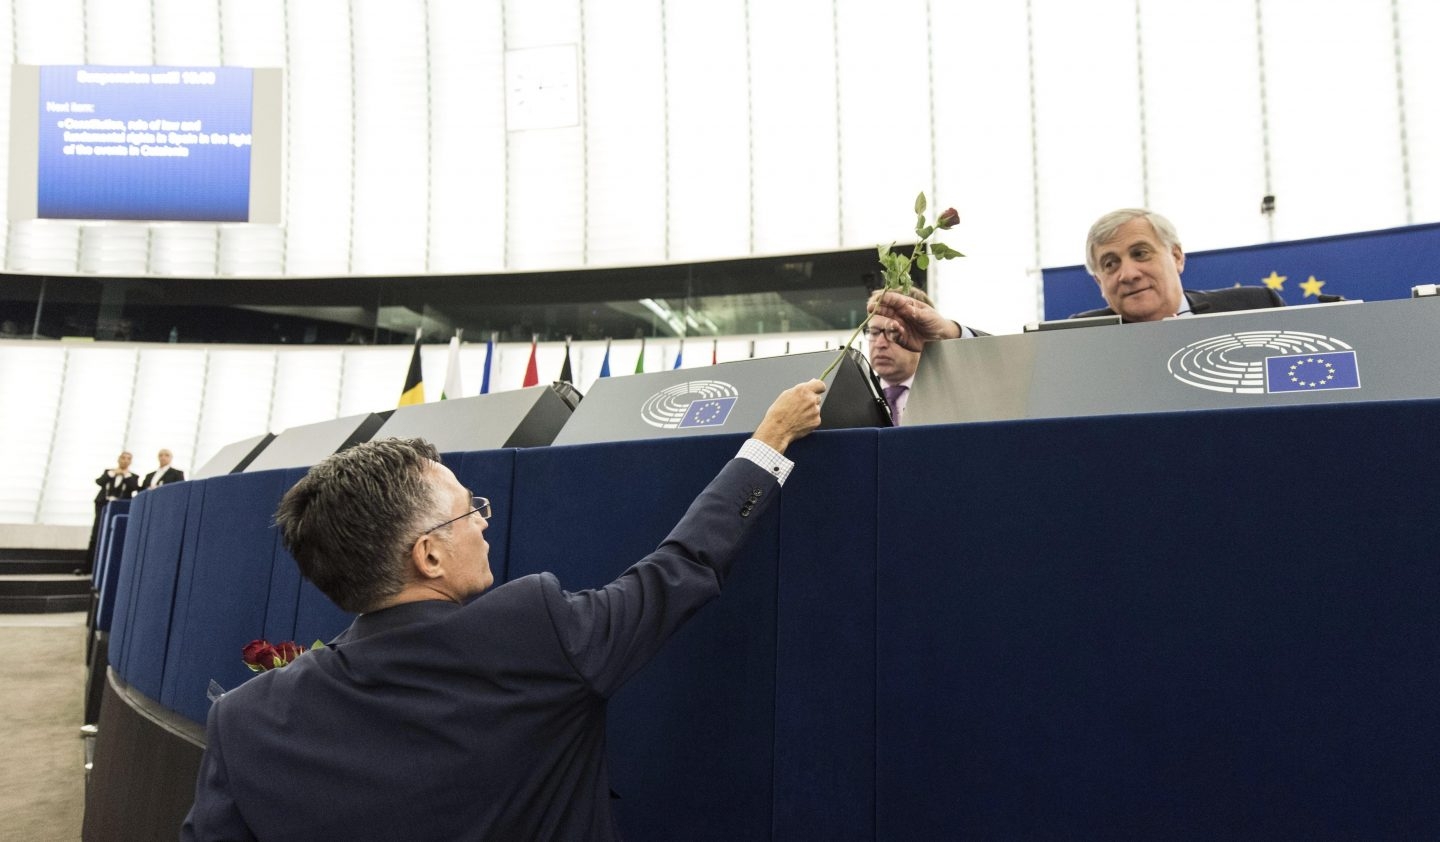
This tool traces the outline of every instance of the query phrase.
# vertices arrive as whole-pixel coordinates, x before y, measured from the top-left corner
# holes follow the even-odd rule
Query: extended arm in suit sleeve
[[[598,694],[608,697],[630,676],[648,662],[670,636],[703,605],[718,595],[732,564],[756,524],[778,496],[779,485],[770,472],[745,458],[733,459],[702,492],[659,548],[604,588],[570,593],[551,588],[544,591],[547,606],[561,643],[576,670]]]
[[[221,748],[219,721],[219,707],[223,699],[212,705],[207,724],[207,745],[197,777],[195,800],[182,826],[180,838],[184,842],[252,842],[256,839],[241,815],[229,789],[229,778]]]

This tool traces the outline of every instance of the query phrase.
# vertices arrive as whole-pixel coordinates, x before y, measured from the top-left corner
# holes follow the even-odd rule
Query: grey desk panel
[[[389,412],[350,416],[289,428],[277,435],[242,471],[246,473],[267,470],[296,467],[308,467],[335,453],[361,442],[368,441],[381,426]]]
[[[268,432],[229,444],[223,447],[203,465],[191,473],[190,479],[201,479],[243,471],[275,438],[274,434]]]
[[[1208,315],[1154,322],[944,341],[927,345],[907,408],[906,425],[1058,417],[1440,397],[1440,298],[1304,306]],[[1303,354],[1355,364],[1358,388],[1302,387],[1292,391],[1274,391],[1265,374],[1266,359]]]
[[[561,397],[560,390],[569,386],[533,386],[532,387],[403,407],[395,410],[375,434],[374,439],[420,437],[428,440],[442,453],[487,450],[516,446],[549,445],[571,414],[571,406]]]
[[[598,379],[554,441],[556,445],[753,432],[777,395],[787,388],[817,377],[835,358],[839,351],[823,351],[718,364],[703,368],[675,370]],[[822,428],[889,426],[888,414],[867,363],[853,350],[831,375],[822,405]]]

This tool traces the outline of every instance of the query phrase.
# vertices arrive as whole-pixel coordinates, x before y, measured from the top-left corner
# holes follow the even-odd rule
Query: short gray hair
[[[283,496],[274,518],[284,542],[303,575],[343,610],[359,613],[371,610],[402,590],[409,578],[408,552],[427,518],[434,517],[441,506],[429,474],[431,464],[440,458],[434,446],[421,439],[389,438],[356,445],[320,461]]]
[[[1104,215],[1092,225],[1087,236],[1085,265],[1088,272],[1093,276],[1098,276],[1095,254],[1097,248],[1112,239],[1120,227],[1135,219],[1144,219],[1151,225],[1160,241],[1161,246],[1168,251],[1174,247],[1181,247],[1178,234],[1173,224],[1162,215],[1147,209],[1130,208],[1113,211]]]

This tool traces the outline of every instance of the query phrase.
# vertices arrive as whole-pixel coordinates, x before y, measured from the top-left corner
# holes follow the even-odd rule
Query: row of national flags
[[[424,403],[423,370],[421,360],[421,331],[417,329],[411,357],[398,407]],[[450,339],[446,379],[439,399],[444,400],[464,396],[460,367],[461,338],[459,332]],[[538,336],[532,336],[531,350],[521,388],[539,385],[538,357]],[[491,389],[492,362],[494,358],[495,338],[494,334],[486,341],[486,356],[479,394],[488,394]],[[565,343],[565,355],[558,380],[566,382],[574,382],[570,351],[570,340],[567,336]],[[610,354],[612,341],[607,338],[604,356],[599,375],[602,379],[611,376]],[[640,352],[633,373],[644,373],[645,355],[645,340],[642,336]],[[680,369],[684,357],[684,340],[682,337],[672,369]],[[718,362],[718,340],[712,340],[711,364]]]

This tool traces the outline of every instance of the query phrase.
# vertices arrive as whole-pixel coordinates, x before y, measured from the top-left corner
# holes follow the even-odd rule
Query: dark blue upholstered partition
[[[121,548],[116,546],[116,538],[114,531],[116,524],[128,519],[131,500],[114,500],[107,503],[101,512],[96,537],[95,554],[92,560],[92,588],[98,592],[100,588],[104,569],[112,555],[118,556]]]
[[[1440,401],[821,432],[794,447],[797,466],[779,507],[715,604],[708,606],[612,701],[610,739],[616,817],[627,839],[1276,838],[1434,838],[1440,820],[1440,542],[1440,522],[1428,512],[1440,470]],[[205,717],[204,685],[212,677],[228,688],[248,678],[238,648],[261,631],[290,629],[301,642],[349,619],[297,578],[269,523],[276,502],[298,471],[224,476],[148,492],[135,501],[115,598],[110,659],[123,677],[155,670],[156,618],[172,625],[160,651],[167,705],[197,722]],[[462,482],[497,505],[488,535],[497,581],[549,569],[571,589],[602,584],[652,549],[742,440],[739,436],[447,455]]]
[[[126,500],[126,510],[111,519],[100,562],[95,571],[95,581],[98,594],[94,620],[94,628],[99,631],[110,632],[116,594],[116,590],[129,523],[129,504]]]
[[[147,513],[146,495],[141,495],[131,502],[130,514],[131,520],[121,554],[121,562],[116,573],[107,660],[111,667],[123,678],[128,674],[125,662],[125,644],[129,631],[129,618],[133,616],[137,592],[138,577],[137,568],[142,545],[141,538],[147,526]]]
[[[145,492],[142,496],[145,528],[139,537],[133,566],[136,572],[126,623],[127,629],[122,641],[121,676],[140,692],[154,699],[160,699],[163,678],[172,628],[171,611],[174,601],[183,534],[190,497],[190,489],[182,482]]]
[[[130,517],[128,513],[116,516],[109,529],[109,536],[105,542],[105,553],[101,566],[96,572],[95,629],[101,632],[108,632],[110,618],[115,616],[115,584],[120,577],[120,563],[125,550],[125,536],[130,530]]]
[[[291,640],[308,647],[316,638],[302,639],[296,637],[296,622],[299,610],[303,580],[293,559],[285,549],[278,530],[271,525],[271,565],[269,575],[269,589],[263,626],[258,636],[275,643]],[[271,523],[283,494],[307,473],[308,467],[278,469],[281,478],[276,495],[269,505]],[[348,620],[338,628],[336,634],[348,624]]]
[[[1440,523],[1431,510],[1440,469],[1440,403],[1431,401],[908,428],[881,435],[879,478],[880,494],[879,545],[911,538],[907,549],[881,551],[878,612],[877,835],[880,839],[998,838],[1433,838],[1440,827],[1440,546]]]
[[[882,431],[867,429],[820,433],[795,445],[790,454],[797,464],[783,491],[779,554],[775,701],[773,837],[778,840],[866,840],[874,838],[874,739],[876,551],[877,440]]]
[[[240,659],[243,645],[264,634],[277,541],[271,520],[292,472],[279,470],[220,476],[159,489],[189,487],[196,496],[197,516],[191,523],[193,537],[181,561],[183,586],[177,590],[174,613],[175,645],[167,668],[164,696],[156,696],[166,707],[200,724],[208,713],[207,685],[212,678],[224,688],[234,688],[252,675]]]
[[[608,740],[615,815],[626,839],[738,840],[768,838],[771,823],[777,519],[772,516],[733,570],[722,597],[699,612],[611,701]],[[511,579],[539,571],[552,571],[569,590],[603,585],[658,546],[700,490],[734,454],[744,437],[715,437],[522,450],[517,453],[509,567]]]

